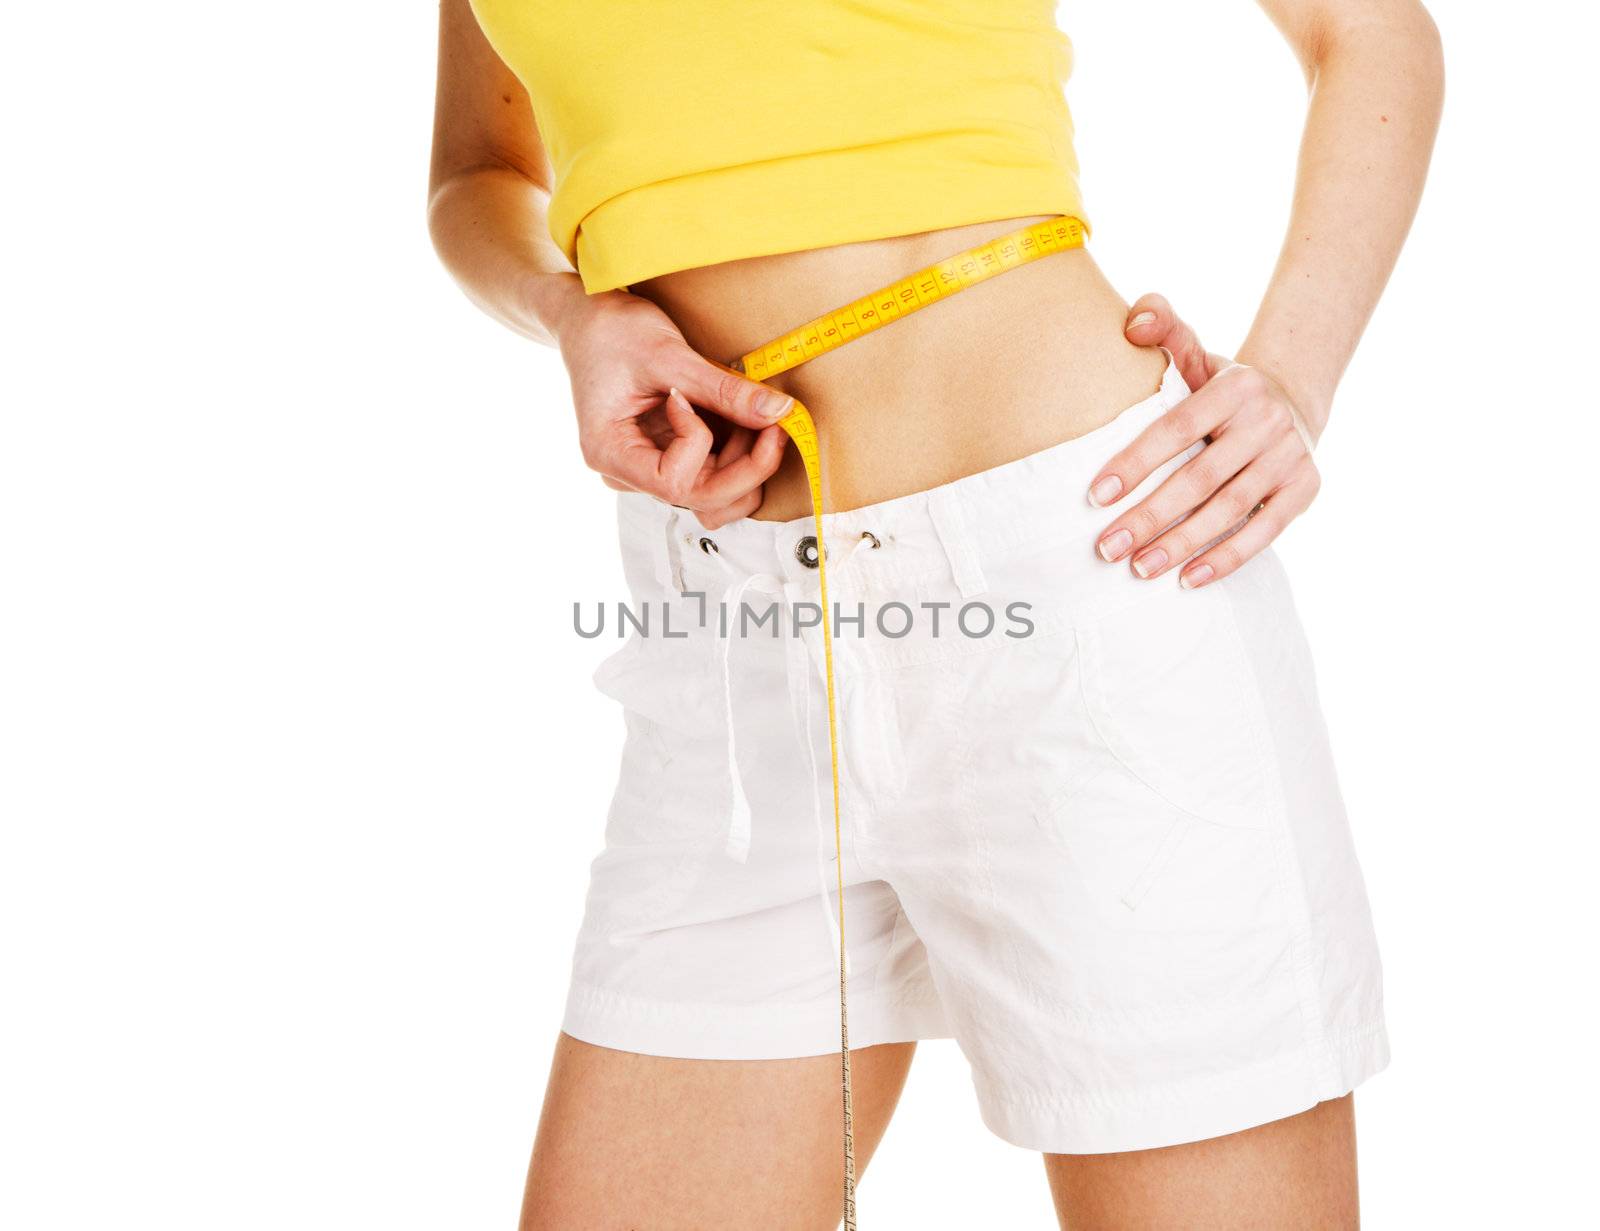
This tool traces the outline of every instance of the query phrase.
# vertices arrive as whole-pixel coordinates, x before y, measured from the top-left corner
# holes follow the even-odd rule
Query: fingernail
[[[1089,490],[1088,498],[1091,504],[1097,507],[1103,507],[1116,499],[1122,489],[1122,481],[1117,475],[1107,475],[1096,481]]]
[[[1127,327],[1130,329],[1153,323],[1157,319],[1154,312],[1146,310],[1138,313],[1130,319]]]
[[[1105,537],[1098,545],[1099,554],[1108,562],[1120,559],[1130,548],[1134,538],[1128,529],[1120,529]]]
[[[760,404],[760,408],[763,414],[773,421],[780,419],[792,408],[794,401],[792,396],[773,394],[763,398]]]
[[[1183,573],[1180,577],[1180,584],[1182,588],[1193,589],[1210,580],[1214,572],[1213,566],[1206,564],[1200,564]]]
[[[1132,567],[1139,577],[1146,579],[1165,566],[1168,560],[1168,556],[1165,550],[1160,548],[1155,548],[1142,554],[1133,561]]]

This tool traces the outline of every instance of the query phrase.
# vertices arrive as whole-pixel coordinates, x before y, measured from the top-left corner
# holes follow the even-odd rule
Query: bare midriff
[[[1023,457],[1093,430],[1158,389],[1166,359],[1159,349],[1133,346],[1123,335],[1128,305],[1110,286],[1086,247],[1054,254],[1007,271],[766,381],[807,406],[818,427],[830,511],[843,511],[925,490]],[[825,248],[751,258],[663,275],[630,287],[665,310],[698,352],[725,364],[803,322],[956,253],[1050,216],[1037,215]],[[766,487],[757,520],[790,520],[810,514],[808,487],[799,458],[792,448]]]

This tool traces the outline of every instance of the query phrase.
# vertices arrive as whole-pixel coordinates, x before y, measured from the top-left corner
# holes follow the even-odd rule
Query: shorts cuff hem
[[[1047,1153],[1092,1154],[1159,1148],[1227,1135],[1305,1111],[1322,1101],[1340,1097],[1386,1067],[1390,1058],[1387,1034],[1382,1024],[1329,1039],[1333,1066],[1321,1082],[1305,1054],[1298,1052],[1255,1066],[1186,1083],[1181,1087],[1106,1097],[1078,1091],[1055,1096],[1049,1091],[1034,1091],[1013,1099],[980,1081],[977,1092],[982,1120],[991,1131],[1011,1144]]]
[[[576,982],[569,989],[562,1025],[563,1032],[586,1043],[639,1054],[695,1059],[785,1059],[839,1052],[840,1038],[837,1000],[761,1005],[706,1002],[668,1002],[631,997],[596,985]],[[931,987],[893,992],[851,992],[849,1000],[850,1035],[852,1051],[877,1044],[953,1037],[937,994]]]

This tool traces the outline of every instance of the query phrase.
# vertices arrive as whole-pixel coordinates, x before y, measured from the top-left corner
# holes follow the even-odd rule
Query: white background
[[[435,12],[422,4],[129,5],[91,2],[12,13],[0,68],[7,141],[0,528],[1,1223],[10,1228],[512,1228],[590,860],[599,843],[621,722],[587,677],[608,648],[569,632],[573,597],[621,597],[609,493],[580,466],[559,357],[476,314],[437,265],[423,225]],[[1281,544],[1308,628],[1386,958],[1394,1064],[1358,1094],[1365,1219],[1372,1228],[1571,1226],[1592,1215],[1596,838],[1591,482],[1597,445],[1592,184],[1594,19],[1585,5],[1441,3],[1450,85],[1434,173],[1410,244],[1343,387],[1321,452],[1325,493]],[[1098,259],[1127,298],[1159,288],[1223,351],[1242,336],[1279,244],[1304,94],[1292,56],[1251,4],[1151,0],[1061,8],[1078,57],[1070,88]],[[1039,1160],[986,1134],[953,1043],[924,1045],[898,1117],[861,1193],[865,1228],[1052,1227]]]

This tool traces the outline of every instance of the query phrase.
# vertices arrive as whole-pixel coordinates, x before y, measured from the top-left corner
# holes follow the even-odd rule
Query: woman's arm
[[[699,356],[668,316],[650,301],[621,290],[590,295],[547,231],[551,170],[526,92],[485,39],[467,0],[442,0],[434,139],[429,192],[429,227],[438,255],[468,296],[487,313],[527,337],[558,346],[570,377],[583,459],[614,489],[641,491],[691,510],[708,529],[754,512],[761,504],[762,486],[782,460],[787,436],[776,423],[793,399]],[[707,409],[732,425],[720,444],[694,406]]]
[[[580,279],[548,233],[547,213],[551,184],[548,160],[524,88],[489,46],[466,0],[441,2],[435,114],[427,222],[439,257],[471,300],[488,314],[525,336],[554,346],[556,324],[566,308],[585,296]]]
[[[1100,539],[1100,552],[1108,561],[1130,558],[1139,576],[1158,577],[1219,536],[1237,530],[1184,567],[1183,583],[1195,586],[1225,575],[1265,546],[1312,501],[1320,482],[1308,448],[1326,426],[1335,389],[1392,270],[1420,197],[1443,102],[1443,63],[1437,28],[1418,0],[1258,0],[1295,50],[1305,70],[1311,92],[1291,213],[1280,257],[1254,322],[1231,367],[1211,362],[1206,383],[1111,459],[1091,486],[1090,502],[1106,506],[1133,489],[1156,467],[1203,438],[1208,446],[1108,527]],[[1159,532],[1190,511],[1193,515],[1163,535]],[[1184,356],[1187,365],[1205,366],[1198,356]]]
[[[1414,0],[1259,0],[1295,50],[1308,80],[1310,102],[1300,153],[1294,201],[1285,242],[1261,308],[1236,358],[1276,376],[1318,437],[1326,423],[1334,390],[1388,279],[1415,214],[1437,130],[1443,95],[1443,61],[1438,31],[1426,10]]]

